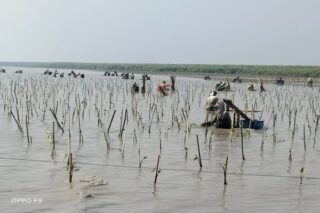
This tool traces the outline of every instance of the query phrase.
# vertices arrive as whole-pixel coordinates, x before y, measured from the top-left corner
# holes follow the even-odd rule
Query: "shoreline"
[[[258,77],[262,76],[266,78],[271,77],[273,78],[279,76],[286,77],[309,78],[307,77],[320,78],[320,66],[294,65],[248,65],[216,64],[137,64],[115,63],[88,63],[66,62],[0,62],[0,67],[26,67],[39,68],[80,70],[105,71],[129,72],[138,73],[138,72],[145,73],[156,74],[154,73],[169,74],[195,76],[195,77],[208,75],[213,76],[243,76]]]
[[[194,73],[178,71],[180,72],[159,71],[155,71],[133,70],[127,70],[123,71],[119,70],[118,73],[128,72],[136,74],[145,74],[158,75],[156,76],[163,75],[174,75],[178,77],[198,78],[204,80],[204,76],[209,76],[213,79],[205,81],[226,81],[227,78],[233,84],[232,79],[239,76],[243,83],[259,83],[260,77],[263,81],[263,83],[274,83],[274,75],[251,75],[238,73],[238,74],[211,73],[199,72],[192,72]],[[79,70],[96,72],[100,72],[103,74],[106,70],[101,70],[87,69],[78,68],[76,67],[71,69],[67,68],[50,67],[42,66],[43,67],[37,66],[26,66],[20,65],[22,66],[0,66],[1,67],[6,69],[7,68],[13,69],[18,68],[28,68],[43,69],[44,72],[46,69],[69,70]],[[285,83],[284,85],[288,84],[289,85],[294,85],[307,86],[307,79],[310,77],[292,76],[284,76]],[[313,87],[320,86],[320,77],[313,77]],[[112,70],[107,70],[108,71],[114,71]]]

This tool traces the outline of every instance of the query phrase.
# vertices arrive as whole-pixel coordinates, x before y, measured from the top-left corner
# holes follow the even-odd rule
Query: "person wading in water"
[[[206,122],[201,126],[210,126],[214,124],[216,128],[221,128],[230,129],[231,127],[231,120],[230,116],[228,112],[229,110],[225,103],[217,97],[217,93],[218,92],[214,91],[207,97],[205,107],[206,105]]]
[[[167,87],[171,86],[167,84],[166,81],[164,81],[158,85],[158,89],[162,95],[167,96],[165,95],[169,95],[167,93]]]

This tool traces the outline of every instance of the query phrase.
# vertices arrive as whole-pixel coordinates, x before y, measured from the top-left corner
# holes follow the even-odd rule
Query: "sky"
[[[276,65],[320,65],[320,0],[164,0],[0,0],[0,61],[53,62],[86,62],[109,63],[154,63],[193,64],[253,64]]]

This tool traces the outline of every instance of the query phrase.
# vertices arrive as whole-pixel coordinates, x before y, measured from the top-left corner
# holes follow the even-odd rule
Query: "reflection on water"
[[[31,211],[36,212],[107,212],[209,212],[213,211],[250,212],[314,212],[318,204],[320,173],[318,169],[319,161],[318,135],[315,136],[315,113],[319,114],[319,97],[318,88],[287,85],[280,87],[270,84],[265,85],[267,93],[247,92],[245,84],[232,84],[232,92],[219,92],[219,97],[232,99],[241,110],[247,109],[249,117],[262,118],[268,127],[265,131],[244,130],[244,153],[246,160],[242,161],[240,129],[224,130],[209,128],[205,138],[206,129],[199,126],[205,118],[203,102],[217,81],[205,81],[199,78],[178,77],[176,84],[177,91],[166,97],[161,97],[154,88],[162,80],[170,81],[168,76],[154,76],[146,83],[151,93],[131,95],[130,87],[134,80],[124,80],[114,77],[104,77],[103,73],[83,71],[86,75],[85,79],[63,78],[55,78],[41,75],[42,69],[24,68],[24,74],[13,74],[15,68],[8,68],[8,73],[0,75],[0,133],[1,137],[0,150],[0,164],[1,168],[0,185],[0,203],[5,212]],[[52,146],[48,139],[54,119],[48,109],[58,105],[58,118],[67,133],[70,115],[72,149],[77,170],[74,174],[73,184],[68,183],[65,154],[68,148],[67,143],[68,135],[56,129],[56,156],[51,157]],[[25,122],[27,93],[31,99],[33,111],[30,120],[30,133],[32,144],[27,143],[26,134],[21,134],[14,120],[8,113],[10,108],[16,116],[16,106],[19,110],[21,123]],[[109,184],[95,186],[79,180],[92,175],[100,177]],[[12,202],[12,198],[42,198],[42,203],[22,203]],[[198,161],[193,159],[197,153],[196,134],[199,138],[203,169],[199,168]],[[228,185],[223,184],[223,164],[229,155],[228,174]],[[128,109],[128,120],[125,126],[122,139],[119,138],[119,131],[122,126],[121,118]],[[161,155],[159,166],[161,170],[156,185],[153,184],[158,153]],[[185,142],[186,122],[183,117],[185,112],[189,112],[188,124],[192,127]],[[109,134],[105,136],[104,131],[108,128],[114,109],[116,113]],[[82,130],[84,144],[79,143],[79,120]],[[306,153],[303,142],[303,127],[304,123],[306,127]],[[294,110],[297,110],[295,133],[292,141],[294,123]],[[300,185],[300,170],[304,166],[303,185]],[[145,156],[140,170],[138,151],[140,146],[141,159]],[[76,110],[77,97],[80,101],[81,109],[79,115]],[[292,161],[287,160],[292,145]],[[136,81],[141,85],[140,76],[136,75]],[[98,114],[103,125],[98,126]],[[18,103],[16,101],[14,91],[16,87]],[[69,95],[70,113],[68,113],[68,97]],[[272,120],[276,113],[278,119]],[[253,108],[258,113],[251,113]]]

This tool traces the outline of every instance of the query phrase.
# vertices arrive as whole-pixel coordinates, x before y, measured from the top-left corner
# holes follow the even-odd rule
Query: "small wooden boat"
[[[217,84],[216,83],[215,88],[218,92],[219,91],[229,90],[230,89],[230,85],[226,82],[221,82]]]

